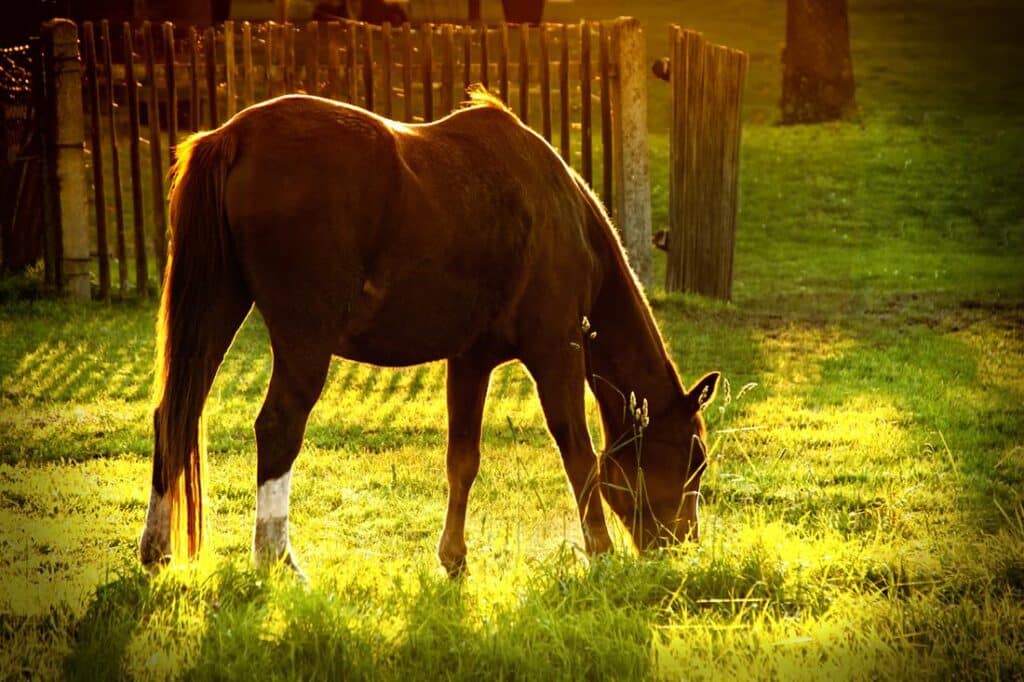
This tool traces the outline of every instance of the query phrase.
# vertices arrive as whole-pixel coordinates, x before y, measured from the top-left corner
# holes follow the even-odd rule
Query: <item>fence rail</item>
[[[618,214],[627,246],[642,253],[650,242],[649,191],[646,163],[646,115],[628,114],[639,105],[633,92],[624,99],[616,88],[622,72],[644,73],[646,55],[629,52],[624,63],[616,44],[638,42],[639,22],[621,20],[564,24],[475,26],[431,25],[379,26],[350,21],[297,24],[229,22],[202,30],[165,24],[81,25],[81,43],[85,94],[82,109],[86,153],[91,165],[89,202],[95,212],[95,231],[88,236],[98,269],[98,296],[106,298],[114,287],[124,296],[132,287],[141,296],[152,290],[151,263],[161,276],[167,251],[166,174],[181,134],[218,125],[244,107],[285,93],[300,92],[348,102],[405,122],[424,123],[439,119],[458,107],[469,84],[481,83],[508,104],[526,124],[533,126],[589,183],[595,183],[613,214],[638,210],[617,200],[629,184],[644,184],[632,193],[648,196],[647,215]],[[649,279],[649,256],[637,253],[633,264],[648,262],[643,278]],[[626,120],[638,130],[612,130]],[[642,150],[623,146],[643,138]],[[134,282],[129,282],[129,260],[134,262]]]

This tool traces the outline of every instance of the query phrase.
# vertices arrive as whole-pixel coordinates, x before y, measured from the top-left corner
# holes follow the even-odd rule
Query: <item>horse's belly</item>
[[[347,318],[335,352],[340,356],[358,361],[387,366],[407,366],[456,356],[474,346],[481,337],[491,337],[501,308],[496,301],[496,292],[488,292],[474,286],[458,286],[454,282],[434,281],[385,292],[375,290],[369,281]]]

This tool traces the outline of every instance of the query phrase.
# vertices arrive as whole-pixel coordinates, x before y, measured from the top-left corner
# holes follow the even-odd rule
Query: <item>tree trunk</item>
[[[847,0],[787,0],[786,46],[783,51],[783,63],[782,120],[783,124],[810,123],[841,119],[856,111],[855,88],[850,47]]]

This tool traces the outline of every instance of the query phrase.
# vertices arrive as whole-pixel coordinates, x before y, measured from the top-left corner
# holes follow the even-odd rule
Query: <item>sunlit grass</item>
[[[703,486],[701,543],[639,558],[615,524],[616,555],[588,561],[567,484],[527,374],[514,364],[494,373],[485,420],[483,466],[471,497],[467,529],[471,577],[454,585],[442,576],[435,554],[446,503],[444,365],[384,370],[336,360],[310,423],[293,482],[292,543],[311,583],[249,568],[256,480],[252,427],[271,373],[266,331],[255,314],[245,325],[220,372],[208,406],[210,546],[201,562],[150,578],[136,566],[135,545],[149,494],[154,304],[150,302],[82,305],[45,301],[0,304],[0,676],[190,678],[761,678],[1019,678],[1024,672],[1024,288],[1020,265],[1024,239],[1024,128],[1019,113],[1019,74],[992,67],[1021,52],[990,10],[942,7],[966,31],[983,28],[993,40],[961,45],[935,12],[876,2],[851,6],[861,118],[852,124],[775,128],[783,4],[760,2],[757,27],[748,8],[733,2],[688,6],[683,17],[666,2],[632,6],[643,18],[676,19],[752,54],[743,153],[734,304],[652,290],[652,305],[686,383],[719,368],[729,381],[707,413],[712,458]],[[651,112],[655,228],[665,227],[666,157],[663,99],[653,98]],[[599,0],[585,10],[597,17],[622,13],[619,5]],[[581,8],[552,4],[552,19]]]

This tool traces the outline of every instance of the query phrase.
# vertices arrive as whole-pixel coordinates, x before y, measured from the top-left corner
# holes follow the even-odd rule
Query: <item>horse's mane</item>
[[[511,108],[497,96],[492,93],[480,83],[475,83],[467,89],[468,100],[462,103],[463,108],[486,107],[502,110],[516,116]]]
[[[621,275],[617,283],[623,287],[622,293],[634,302],[648,332],[658,347],[670,377],[680,393],[685,394],[686,390],[679,376],[678,370],[668,350],[642,286],[634,270],[629,264],[628,254],[623,246],[621,237],[601,199],[580,174],[570,167],[570,170],[586,206],[591,214],[596,235],[604,240],[610,260],[607,264],[615,269]]]

